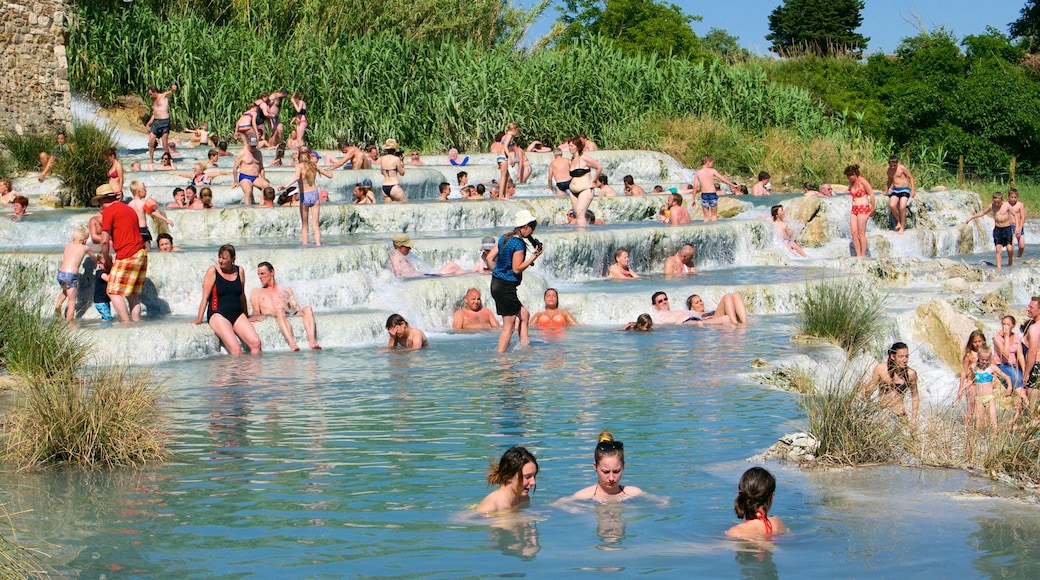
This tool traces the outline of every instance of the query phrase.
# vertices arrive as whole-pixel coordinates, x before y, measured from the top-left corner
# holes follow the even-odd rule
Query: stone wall
[[[69,8],[65,0],[0,0],[0,110],[0,131],[12,131],[30,133],[53,131],[68,127],[71,122],[71,98],[64,36]]]

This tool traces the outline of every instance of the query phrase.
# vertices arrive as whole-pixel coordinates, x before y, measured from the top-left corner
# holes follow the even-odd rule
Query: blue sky
[[[928,30],[943,24],[959,38],[969,35],[983,33],[988,24],[1007,34],[1008,24],[1018,18],[1026,0],[865,0],[864,22],[858,31],[869,39],[867,55],[880,51],[891,54],[899,44],[901,39],[918,33],[917,23],[918,17]],[[712,28],[720,28],[739,38],[741,44],[753,52],[767,55],[769,44],[764,38],[768,33],[768,15],[778,6],[782,4],[782,0],[726,0],[720,1],[670,0],[682,8],[686,14],[701,16],[703,20],[694,24],[693,29],[701,37]],[[551,7],[530,32],[535,38],[545,34],[559,13]]]

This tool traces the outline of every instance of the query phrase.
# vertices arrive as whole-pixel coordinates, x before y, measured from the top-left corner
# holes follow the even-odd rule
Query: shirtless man
[[[530,320],[531,325],[541,328],[561,327],[577,325],[578,323],[574,316],[568,311],[559,308],[559,300],[558,291],[553,288],[548,288],[545,292],[543,297],[545,309],[533,315]]]
[[[682,246],[676,254],[668,257],[665,261],[664,268],[664,274],[669,277],[697,273],[696,269],[693,264],[693,260],[695,251],[692,245],[687,244]]]
[[[346,163],[350,163],[350,169],[366,169],[370,167],[367,156],[363,150],[350,142],[344,141],[339,141],[338,147],[343,156],[338,159],[332,155],[326,156],[326,161],[330,170],[334,170],[346,167]]]
[[[623,191],[626,196],[641,196],[646,194],[644,188],[634,183],[634,179],[632,175],[626,175],[623,179]]]
[[[570,174],[570,161],[564,158],[560,149],[553,149],[554,156],[547,170],[548,178],[548,187],[551,192],[555,191],[557,196],[561,196],[567,194],[571,179]]]
[[[158,88],[154,86],[148,87],[148,92],[153,101],[152,106],[152,114],[145,126],[149,131],[149,170],[154,167],[154,153],[157,142],[161,140],[164,151],[172,157],[172,152],[168,140],[170,129],[169,97],[177,90],[177,85],[173,84],[167,92],[160,92]]]
[[[241,187],[243,194],[243,205],[254,205],[253,188],[264,188],[271,185],[266,179],[262,154],[257,148],[257,139],[255,135],[249,135],[245,140],[245,147],[236,155],[232,171],[236,181],[231,186],[232,190],[237,187]]]
[[[452,328],[456,330],[473,330],[498,329],[500,325],[493,311],[483,305],[480,291],[475,288],[469,288],[466,293],[464,299],[464,307],[453,314]]]
[[[996,267],[999,271],[1002,267],[1002,251],[1006,247],[1009,268],[1013,265],[1013,234],[1015,226],[1011,205],[1003,200],[1002,192],[993,192],[992,204],[966,220],[965,224],[992,212],[994,219],[993,239],[996,250]]]
[[[66,136],[64,132],[58,131],[56,138],[57,144],[49,154],[45,152],[40,152],[39,157],[41,168],[41,172],[38,176],[38,181],[42,182],[47,178],[56,163],[66,155],[74,150],[73,145],[66,142]]]
[[[1029,399],[1031,409],[1035,406],[1040,390],[1040,362],[1038,362],[1040,351],[1040,296],[1032,296],[1026,311],[1028,318],[1021,327],[1023,336],[1022,343],[1022,351],[1025,358],[1025,371],[1027,378],[1024,383]]]
[[[357,205],[364,204],[375,204],[376,202],[372,189],[372,180],[365,178],[362,182],[355,184],[353,193],[354,199],[352,203]]]
[[[268,141],[273,146],[277,146],[282,140],[284,133],[284,126],[280,120],[280,112],[283,100],[288,96],[288,91],[281,90],[270,94],[267,98],[268,110],[268,125],[270,129]]]
[[[618,192],[609,184],[607,175],[601,172],[597,175],[596,182],[597,195],[603,197],[611,197],[618,196]]]
[[[274,316],[278,326],[292,351],[301,350],[294,339],[292,327],[286,317],[298,314],[302,317],[310,349],[322,349],[316,338],[316,327],[313,312],[310,306],[300,307],[291,288],[277,286],[273,265],[266,261],[260,263],[256,271],[263,288],[253,289],[249,301],[252,305],[251,317],[266,316]]]
[[[750,192],[752,196],[766,196],[770,194],[770,174],[764,171],[763,171],[758,174],[758,180],[752,187]]]
[[[669,195],[667,202],[668,219],[664,222],[671,226],[683,225],[691,223],[691,218],[688,212],[683,205],[683,198],[679,193],[674,193]]]
[[[695,192],[699,190],[701,197],[701,203],[705,222],[717,221],[717,207],[718,193],[715,186],[715,179],[726,184],[734,191],[738,189],[736,185],[721,175],[714,167],[714,160],[712,156],[706,154],[702,159],[702,167],[695,173],[694,182]]]
[[[133,197],[128,204],[137,214],[141,236],[146,247],[150,247],[151,242],[153,238],[148,227],[147,218],[149,214],[154,220],[158,220],[166,223],[172,227],[174,222],[158,212],[158,203],[155,199],[148,196],[146,186],[142,182],[136,181],[132,181],[130,187]]]
[[[888,160],[886,191],[889,197],[889,204],[890,212],[897,223],[896,232],[902,234],[905,230],[906,212],[909,199],[916,196],[916,189],[914,177],[906,167],[900,163],[898,157],[892,155]]]
[[[392,350],[399,348],[412,350],[416,350],[428,347],[428,340],[424,333],[419,329],[410,327],[405,319],[399,314],[393,314],[387,319],[386,326],[389,337],[388,348]]]
[[[1017,256],[1021,258],[1024,252],[1024,246],[1023,233],[1026,214],[1024,203],[1019,203],[1019,195],[1017,189],[1010,188],[1008,194],[1008,204],[1013,217],[1014,225],[1013,233],[1018,242],[1018,249]]]
[[[653,308],[651,316],[655,324],[661,324],[678,325],[688,323],[695,323],[700,324],[700,317],[693,312],[686,310],[671,310],[669,300],[665,292],[659,291],[653,294],[651,300]]]
[[[400,184],[400,176],[406,175],[404,165],[397,153],[399,146],[395,139],[389,137],[384,144],[384,153],[377,162],[383,176],[382,191],[384,203],[397,202],[407,202],[407,196]]]
[[[907,366],[909,357],[907,344],[900,342],[895,342],[888,350],[888,360],[875,366],[870,381],[861,387],[863,394],[868,397],[878,390],[880,404],[898,416],[907,418],[907,413],[905,407],[905,394],[908,389],[911,395],[912,409],[908,419],[913,426],[917,421],[920,403],[917,382],[917,372]]]

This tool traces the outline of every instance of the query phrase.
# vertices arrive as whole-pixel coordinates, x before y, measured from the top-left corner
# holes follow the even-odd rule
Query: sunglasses
[[[670,300],[667,298],[660,298],[654,303],[657,304],[661,304],[665,302],[667,302]]]
[[[619,441],[603,441],[598,443],[596,447],[597,451],[603,452],[610,451],[622,451],[624,448],[623,442]]]

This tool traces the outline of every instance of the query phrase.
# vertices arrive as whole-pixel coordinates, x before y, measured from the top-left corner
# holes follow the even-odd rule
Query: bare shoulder
[[[582,489],[578,491],[571,496],[571,499],[578,500],[587,500],[593,498],[595,492],[597,488],[597,485],[593,485]]]

